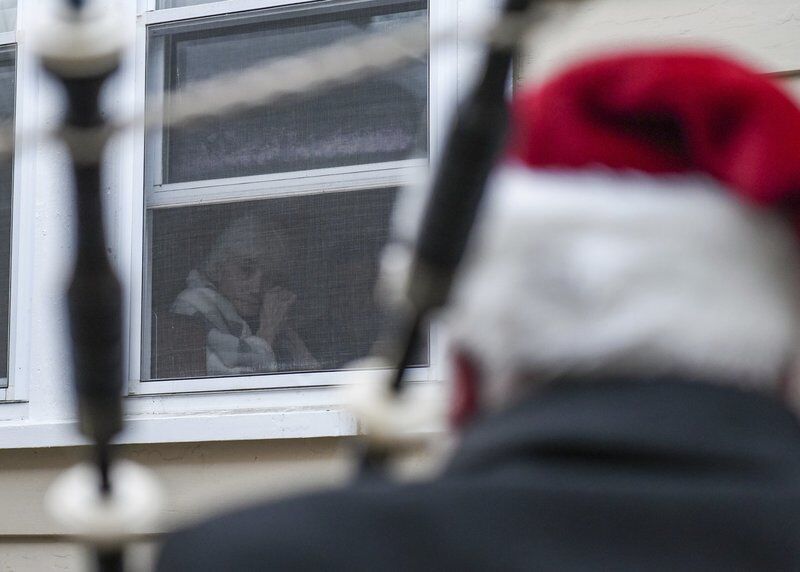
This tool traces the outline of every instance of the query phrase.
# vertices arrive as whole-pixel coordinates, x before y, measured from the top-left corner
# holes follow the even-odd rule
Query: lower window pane
[[[148,217],[151,237],[150,308],[145,308],[146,342],[150,355],[143,365],[144,379],[160,379],[342,369],[352,360],[367,355],[379,332],[382,318],[372,298],[380,250],[386,240],[390,212],[396,189],[386,189],[310,195],[239,203],[151,210]],[[417,364],[428,361],[426,348]]]

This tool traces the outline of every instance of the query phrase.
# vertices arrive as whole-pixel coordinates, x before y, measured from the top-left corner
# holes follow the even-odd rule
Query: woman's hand
[[[260,321],[257,335],[271,345],[282,328],[291,307],[296,300],[296,295],[287,289],[280,287],[273,287],[265,292],[260,311]]]

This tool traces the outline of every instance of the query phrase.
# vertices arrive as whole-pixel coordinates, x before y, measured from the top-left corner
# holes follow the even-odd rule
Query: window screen
[[[12,158],[0,159],[0,380],[3,388],[7,385],[8,369],[9,314],[11,250],[12,200],[13,179]],[[0,49],[0,130],[13,129],[14,121],[16,81],[15,50],[12,46]]]
[[[427,155],[427,112],[427,61],[421,60],[344,87],[220,119],[212,119],[188,128],[168,129],[163,133],[161,178],[164,183],[171,183],[394,161]],[[149,28],[150,53],[164,66],[153,65],[151,86],[160,94],[186,87],[193,82],[275,58],[284,57],[363,33],[380,33],[407,21],[426,17],[425,4],[418,2],[317,2],[285,8],[207,18]],[[164,105],[169,106],[168,94]]]
[[[382,318],[373,298],[379,251],[385,241],[395,188],[270,199],[230,204],[159,209],[152,212],[152,300],[151,377],[155,379],[259,373],[339,369],[354,359],[366,356],[378,336]]]
[[[142,379],[149,380],[334,370],[368,354],[382,327],[382,317],[373,297],[379,254],[387,238],[390,214],[397,188],[371,178],[398,161],[427,158],[428,62],[420,59],[398,69],[345,86],[222,119],[210,119],[186,129],[167,129],[148,137],[146,206],[145,293],[143,308]],[[148,31],[148,98],[169,98],[169,92],[210,77],[327,44],[352,35],[383,31],[406,21],[427,18],[427,2],[347,1],[317,2],[153,26]],[[241,176],[251,176],[246,200],[239,196]],[[325,185],[305,183],[310,175],[326,172]],[[267,180],[279,172],[288,189],[277,188]],[[204,204],[204,190],[214,188],[214,204]],[[415,363],[427,364],[426,346]],[[251,189],[263,179],[263,196]]]

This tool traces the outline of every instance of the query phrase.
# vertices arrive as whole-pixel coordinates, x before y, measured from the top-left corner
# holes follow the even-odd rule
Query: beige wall
[[[162,482],[167,497],[165,530],[188,523],[228,508],[261,499],[268,499],[314,489],[329,488],[345,483],[352,474],[353,439],[326,438],[265,441],[151,445],[120,447],[120,454],[151,468]],[[53,449],[0,451],[0,572],[85,571],[85,553],[80,547],[64,542],[60,536],[63,532],[50,521],[42,506],[42,498],[48,486],[62,471],[83,460],[90,451],[86,448],[59,448]],[[442,458],[441,450],[436,455],[412,454],[398,467],[402,475],[421,475],[436,469],[430,458]],[[134,548],[132,556],[137,563],[151,562],[153,546],[143,545]]]
[[[162,481],[168,498],[166,510],[169,526],[203,517],[222,508],[259,498],[267,498],[344,482],[349,472],[349,442],[337,439],[306,439],[257,442],[180,444],[122,447],[123,454],[153,469]],[[0,572],[84,570],[84,555],[80,548],[61,541],[57,536],[61,531],[50,522],[41,505],[42,496],[50,483],[61,471],[81,460],[89,452],[83,448],[0,451]],[[149,551],[139,549],[137,555],[146,558]]]
[[[648,41],[713,44],[728,48],[772,71],[800,70],[800,4],[791,0],[724,0],[588,0],[579,11],[538,33],[531,56],[523,63],[522,74],[527,80],[543,74],[565,60],[595,50],[598,46],[627,45]],[[209,443],[125,447],[124,453],[153,468],[164,481],[169,499],[168,514],[172,523],[200,517],[220,508],[258,497],[276,496],[311,487],[343,482],[348,472],[346,440],[312,439],[263,442]],[[0,451],[0,572],[82,570],[80,550],[51,536],[58,533],[42,512],[41,499],[46,486],[59,472],[79,459],[86,451],[70,449]],[[793,80],[796,93],[800,94],[800,81]]]
[[[521,77],[527,80],[545,75],[565,62],[600,51],[638,46],[705,46],[727,50],[767,71],[800,70],[800,4],[789,0],[730,0],[720,1],[698,0],[585,0],[574,8],[566,7],[532,34],[529,55],[521,65]]]

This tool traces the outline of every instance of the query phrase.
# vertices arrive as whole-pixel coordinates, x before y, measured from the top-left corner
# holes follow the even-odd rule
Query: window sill
[[[238,413],[172,416],[158,416],[143,418],[126,417],[126,428],[115,442],[121,444],[142,444],[242,440],[256,440],[349,436],[357,434],[357,423],[349,412],[339,409],[300,411],[274,411],[258,413]],[[78,446],[90,444],[88,440],[79,435],[76,421],[41,423],[18,420],[0,422],[0,449],[13,449]]]
[[[358,423],[344,405],[342,391],[338,388],[315,388],[310,389],[216,392],[189,394],[133,396],[126,398],[125,429],[115,442],[121,444],[146,444],[221,441],[237,441],[354,436],[358,433]],[[7,402],[0,405],[0,449],[16,449],[78,446],[90,444],[79,433],[75,419],[44,422],[30,420],[27,402]],[[440,393],[443,385],[435,383],[414,383],[409,390],[415,393]],[[440,427],[421,427],[421,433],[437,432]]]

